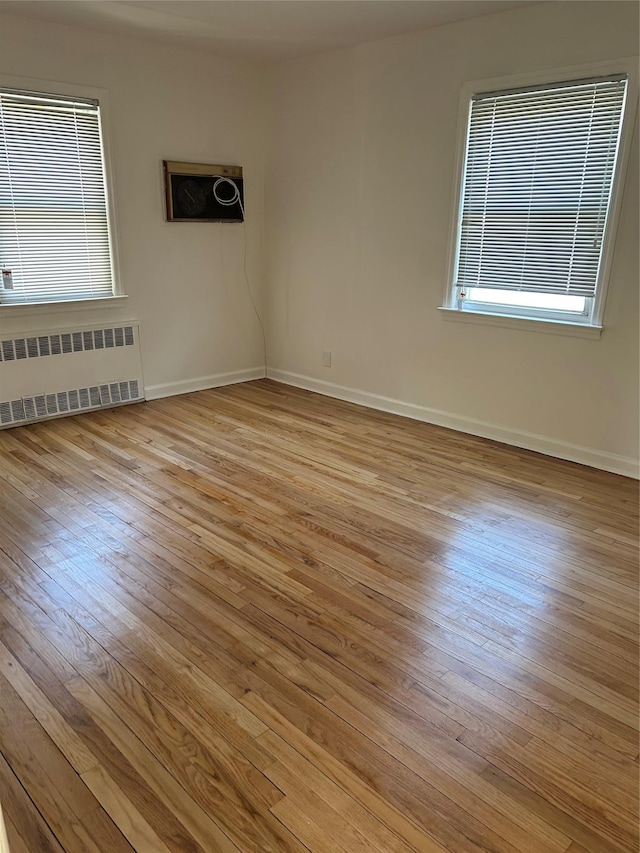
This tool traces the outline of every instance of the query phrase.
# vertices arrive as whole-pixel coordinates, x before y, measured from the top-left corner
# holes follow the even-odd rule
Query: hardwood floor
[[[638,851],[637,483],[625,478],[343,403],[265,380],[0,432],[0,794],[12,853],[167,853],[285,853],[308,850],[314,853],[537,853]]]

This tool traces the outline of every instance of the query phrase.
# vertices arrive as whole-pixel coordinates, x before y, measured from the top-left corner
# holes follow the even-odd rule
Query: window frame
[[[72,98],[97,100],[100,110],[99,115],[109,238],[112,280],[112,295],[81,299],[60,299],[42,302],[0,303],[0,313],[13,317],[34,314],[95,310],[107,307],[114,307],[127,299],[120,273],[116,208],[110,141],[109,98],[107,90],[100,88],[40,79],[0,74],[0,87],[18,90]]]
[[[575,336],[599,337],[603,328],[603,318],[622,200],[637,109],[638,93],[638,58],[628,58],[540,71],[482,80],[469,81],[462,86],[459,105],[453,200],[451,218],[447,275],[443,302],[440,310],[444,319],[508,326]],[[612,183],[612,189],[596,290],[589,314],[499,305],[493,306],[483,302],[466,301],[462,307],[459,303],[455,278],[460,241],[460,229],[464,190],[466,152],[470,121],[472,96],[482,92],[507,90],[520,87],[543,87],[563,82],[624,72],[628,79],[626,100],[623,112],[619,151]]]

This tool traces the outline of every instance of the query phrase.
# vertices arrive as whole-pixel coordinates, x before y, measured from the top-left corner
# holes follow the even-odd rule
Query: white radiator
[[[0,429],[43,419],[143,400],[144,392],[139,340],[139,326],[134,323],[106,327],[57,330],[34,336],[18,337],[0,340]]]

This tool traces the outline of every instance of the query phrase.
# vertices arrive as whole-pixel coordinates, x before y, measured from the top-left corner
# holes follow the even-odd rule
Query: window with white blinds
[[[3,271],[0,304],[36,303],[111,297],[114,291],[99,102],[40,93],[0,89],[0,265]]]
[[[459,208],[451,306],[459,309],[533,316],[544,312],[578,322],[590,323],[599,284],[627,92],[627,74],[611,74],[606,76],[472,94],[469,109]]]

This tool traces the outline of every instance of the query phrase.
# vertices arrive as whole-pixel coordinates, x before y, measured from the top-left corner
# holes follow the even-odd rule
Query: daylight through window
[[[555,84],[475,94],[471,99],[463,170],[451,306],[460,310],[528,316],[588,324],[594,322],[594,301],[601,282],[601,272],[627,87],[625,74]]]
[[[48,94],[0,89],[0,263],[3,273],[0,289],[0,304],[49,302],[110,297],[114,291],[99,105],[97,101],[75,99]]]

